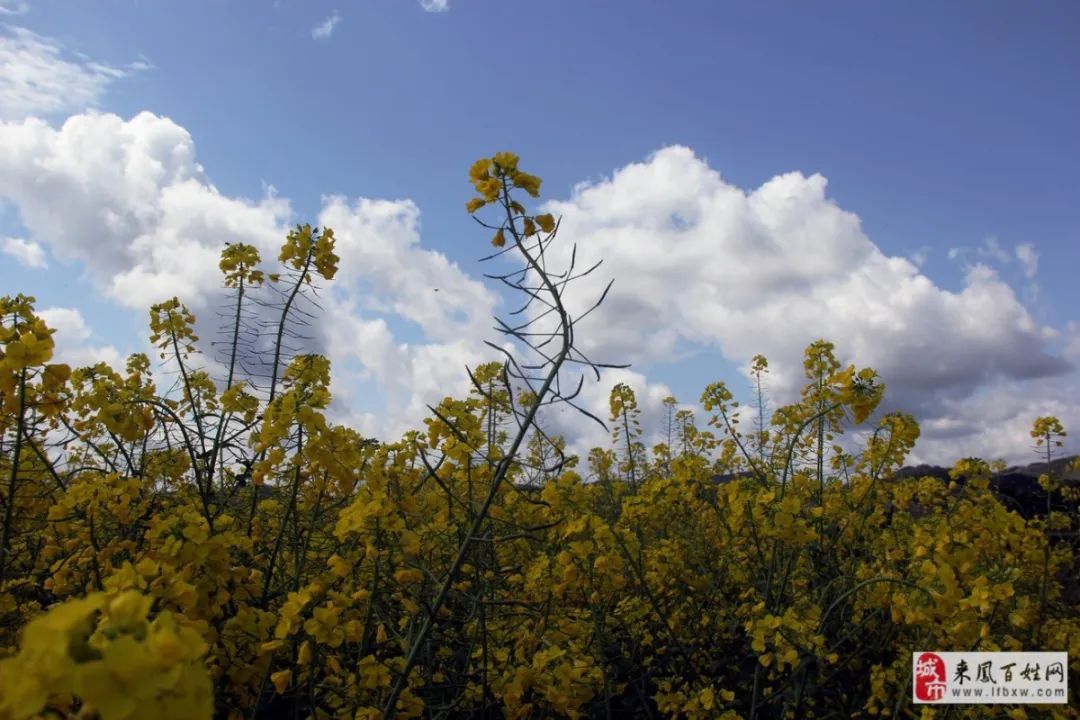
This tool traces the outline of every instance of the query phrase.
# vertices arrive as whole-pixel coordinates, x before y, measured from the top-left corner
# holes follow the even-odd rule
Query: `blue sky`
[[[964,454],[1026,459],[1030,420],[1051,412],[1080,428],[1076,270],[1080,256],[1080,8],[1073,2],[829,3],[451,1],[426,6],[416,1],[217,3],[2,1],[0,37],[0,196],[7,199],[0,217],[0,287],[35,294],[60,328],[61,345],[73,358],[116,357],[141,348],[146,299],[181,287],[211,306],[216,231],[273,247],[273,232],[294,222],[337,220],[348,235],[343,263],[367,262],[333,291],[333,315],[377,351],[355,351],[326,339],[337,367],[353,369],[341,382],[342,417],[371,431],[416,425],[425,403],[460,391],[461,365],[480,358],[490,311],[506,309],[476,263],[487,243],[464,212],[467,167],[475,158],[504,148],[516,151],[564,216],[566,237],[603,256],[617,292],[590,348],[634,363],[632,374],[607,377],[591,399],[598,408],[618,378],[635,384],[650,418],[668,391],[692,404],[705,383],[719,377],[745,388],[740,370],[756,351],[774,360],[773,394],[783,400],[797,388],[801,349],[816,336],[834,340],[841,359],[880,368],[899,408],[915,412],[925,427],[919,458],[944,462]],[[437,307],[407,308],[426,283],[442,290],[467,321],[449,326]],[[659,220],[688,213],[691,229],[680,233]],[[206,251],[155,255],[153,243]],[[440,274],[446,260],[457,265],[449,280]],[[565,418],[567,433],[587,431]]]

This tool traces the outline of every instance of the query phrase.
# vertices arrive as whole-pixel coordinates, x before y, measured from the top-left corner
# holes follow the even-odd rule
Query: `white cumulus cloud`
[[[420,0],[420,4],[424,11],[437,13],[442,12],[447,12],[449,9],[449,0]]]
[[[48,267],[44,250],[38,243],[21,238],[11,237],[5,237],[0,248],[3,253],[13,258],[24,267],[32,269],[44,269]]]
[[[271,196],[255,201],[225,197],[211,184],[195,158],[195,146],[188,132],[168,119],[144,112],[126,121],[114,115],[90,113],[72,116],[57,129],[36,118],[16,123],[0,123],[0,195],[12,201],[33,241],[47,245],[56,259],[81,262],[96,285],[116,303],[136,310],[178,294],[198,309],[219,286],[218,255],[226,242],[248,242],[267,252],[279,246],[290,211],[288,203]]]
[[[0,196],[11,200],[31,238],[61,260],[77,262],[103,295],[122,307],[144,313],[149,305],[177,295],[199,316],[203,338],[214,338],[215,311],[224,299],[218,266],[220,252],[226,242],[254,244],[268,261],[273,259],[293,219],[289,203],[268,190],[262,200],[253,201],[221,195],[196,159],[195,144],[188,131],[168,119],[144,112],[126,121],[114,115],[92,113],[73,116],[57,128],[39,120],[0,124]],[[324,310],[304,333],[313,337],[311,349],[326,352],[334,363],[336,412],[385,439],[417,424],[444,395],[468,392],[466,366],[492,359],[493,351],[485,345],[497,301],[493,292],[441,253],[421,247],[419,208],[411,201],[327,196],[317,224],[335,229],[341,271],[320,298]],[[383,414],[376,416],[363,407],[367,398],[355,396],[347,381],[371,378],[379,389]],[[413,325],[422,341],[407,343],[395,337],[389,323]],[[80,323],[69,315],[62,318],[72,333],[85,340]],[[350,363],[360,365],[360,373],[349,372]]]
[[[489,329],[497,303],[494,293],[439,252],[421,247],[418,207],[408,199],[396,201],[360,198],[353,202],[339,196],[326,197],[318,224],[334,229],[338,254],[343,258],[333,294],[325,301],[326,314],[334,320],[324,325],[326,351],[335,368],[346,368],[352,360],[364,368],[363,375],[380,389],[385,414],[380,419],[366,413],[356,416],[365,433],[392,437],[416,426],[428,413],[426,409],[448,395],[462,397],[470,390],[466,368],[493,359],[493,351],[481,342],[492,335]],[[359,404],[351,391],[348,376],[335,370],[334,393],[339,413]],[[397,339],[387,321],[376,314],[410,322],[422,332],[423,341],[410,344]]]
[[[597,415],[607,416],[607,392],[620,379],[634,386],[650,427],[656,427],[668,388],[650,374],[649,365],[689,352],[716,353],[739,365],[761,352],[770,358],[769,392],[776,403],[791,401],[802,383],[802,351],[817,338],[832,340],[842,361],[878,368],[888,385],[888,403],[915,413],[925,427],[918,457],[944,462],[969,453],[1023,459],[1029,440],[1024,429],[1037,415],[1059,412],[1067,423],[1080,403],[1080,385],[1067,360],[1047,349],[1061,334],[1036,322],[994,269],[979,262],[969,267],[959,291],[941,289],[909,260],[885,253],[863,233],[858,218],[829,199],[823,176],[785,173],[750,191],[733,186],[688,148],[675,146],[617,170],[609,179],[579,185],[568,198],[548,204],[562,219],[560,238],[552,250],[552,268],[566,267],[572,242],[577,242],[579,269],[603,258],[601,270],[571,285],[565,301],[576,315],[589,306],[612,276],[617,281],[606,303],[575,330],[582,349],[600,361],[636,363],[632,370],[606,372],[599,384],[586,382],[582,402]],[[54,127],[40,120],[0,123],[0,196],[12,201],[32,241],[59,260],[78,261],[104,297],[143,314],[149,304],[177,294],[204,318],[221,302],[218,256],[225,242],[250,242],[272,259],[293,219],[288,201],[271,194],[253,201],[220,194],[197,161],[194,140],[183,127],[147,112],[128,119],[87,112]],[[469,388],[464,368],[498,356],[481,341],[494,338],[490,317],[501,309],[495,292],[478,277],[422,243],[419,209],[413,201],[325,196],[317,224],[335,229],[342,270],[322,297],[324,311],[309,332],[334,363],[336,411],[368,434],[386,439],[415,426],[444,395],[462,396]],[[549,420],[579,448],[608,440],[581,417],[566,412]],[[80,317],[52,315],[82,345],[91,337]],[[366,380],[379,389],[380,407],[353,391],[353,385]],[[1076,332],[1070,331],[1066,343],[1074,354]]]
[[[819,337],[834,342],[841,360],[875,367],[887,382],[891,405],[945,428],[980,387],[1000,382],[1006,387],[1050,378],[1060,386],[1059,396],[1080,400],[1080,388],[1068,362],[1047,348],[1059,332],[1037,324],[1009,286],[990,267],[977,263],[967,269],[964,287],[956,293],[938,287],[909,260],[884,253],[862,231],[858,218],[827,198],[825,177],[790,172],[747,192],[730,184],[688,148],[673,146],[616,171],[609,180],[579,185],[569,199],[547,205],[562,218],[563,260],[575,241],[581,268],[603,258],[602,271],[581,281],[571,305],[579,313],[612,276],[616,284],[593,320],[594,332],[578,334],[592,356],[631,361],[641,367],[665,359],[687,347],[713,351],[740,365],[759,352],[769,357],[771,392],[781,403],[794,399],[802,382],[802,351]],[[1037,402],[1021,393],[999,393],[1020,417],[1040,411]],[[1023,452],[1025,436],[1012,436],[997,454]],[[974,431],[953,440],[953,456]],[[999,255],[989,240],[981,249],[988,256]],[[924,434],[933,437],[932,423]]]
[[[341,196],[325,197],[319,224],[334,229],[339,255],[348,260],[342,264],[340,281],[353,286],[367,308],[392,314],[415,323],[432,339],[446,341],[465,336],[483,335],[490,326],[495,302],[493,293],[441,253],[421,248],[419,227],[420,209],[408,199],[395,201],[360,198],[351,204]]]
[[[124,367],[120,352],[113,345],[101,345],[92,343],[93,332],[79,310],[74,308],[52,307],[42,309],[37,312],[49,328],[55,330],[53,337],[55,343],[53,361],[66,363],[74,368],[104,362],[117,369]]]

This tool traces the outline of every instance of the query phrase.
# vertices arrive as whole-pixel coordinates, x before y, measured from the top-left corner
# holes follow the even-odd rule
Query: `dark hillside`
[[[1022,466],[1013,466],[992,474],[991,487],[1002,501],[1026,518],[1046,515],[1047,495],[1037,480],[1048,469],[1045,462],[1036,462]],[[1054,479],[1059,480],[1068,485],[1080,485],[1080,470],[1075,469],[1074,464],[1078,456],[1071,456],[1053,460],[1050,465]],[[894,478],[934,477],[946,481],[950,481],[949,468],[929,465],[919,465],[900,469],[895,473]],[[1050,502],[1051,509],[1076,512],[1078,503],[1065,501],[1059,493],[1055,493]],[[962,477],[958,481],[962,483],[966,480]]]

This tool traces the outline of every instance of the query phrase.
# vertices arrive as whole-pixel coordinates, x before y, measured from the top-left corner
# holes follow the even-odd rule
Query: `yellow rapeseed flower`
[[[542,181],[539,177],[522,172],[518,172],[513,175],[513,184],[518,187],[526,191],[530,196],[535,198],[539,196],[539,191]]]
[[[512,172],[516,170],[519,159],[517,155],[511,152],[502,151],[495,154],[493,160],[497,168],[505,172]]]
[[[283,670],[271,674],[270,679],[278,694],[284,694],[290,685],[292,678],[292,670]]]

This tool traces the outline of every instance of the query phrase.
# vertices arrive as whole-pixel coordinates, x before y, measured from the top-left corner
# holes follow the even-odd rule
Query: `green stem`
[[[530,267],[535,271],[552,298],[552,302],[559,317],[562,343],[560,350],[551,362],[551,367],[533,403],[531,403],[508,451],[499,461],[488,493],[459,548],[455,558],[422,625],[409,650],[405,664],[395,683],[383,711],[383,720],[390,720],[394,717],[397,703],[408,682],[408,678],[417,662],[425,642],[432,630],[434,623],[465,560],[475,538],[479,535],[500,487],[508,473],[528,430],[534,423],[538,410],[554,383],[572,348],[572,325],[557,288],[548,275],[526,248],[514,225],[513,216],[506,198],[508,192],[504,181],[504,207],[516,245]]]
[[[241,312],[244,295],[244,285],[242,273],[239,279],[236,314],[234,320],[233,332],[228,373],[225,387],[226,391],[232,386],[235,370],[238,347],[238,340],[241,321]],[[212,481],[223,434],[231,414],[223,414],[218,426],[215,438],[207,464],[207,470],[208,478]]]
[[[19,406],[14,447],[5,502],[5,511],[3,531],[0,540],[0,585],[5,580],[9,553],[9,545],[11,541],[16,487],[20,463],[23,429],[25,421],[26,403],[26,367],[20,371],[19,390]]]

